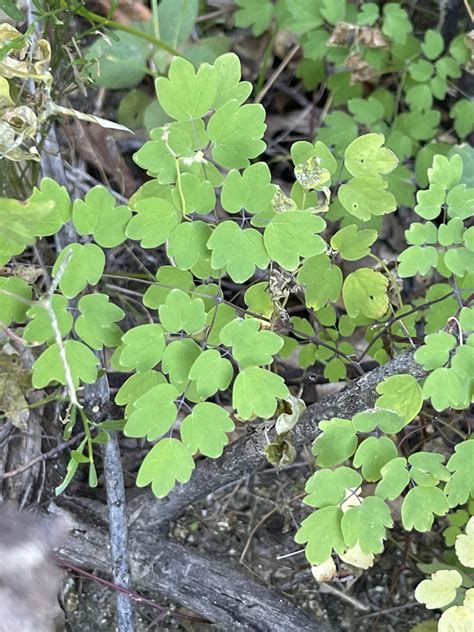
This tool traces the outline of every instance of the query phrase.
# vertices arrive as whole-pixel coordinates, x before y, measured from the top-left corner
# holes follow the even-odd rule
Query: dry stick
[[[128,589],[130,582],[130,565],[128,551],[128,540],[127,519],[123,473],[119,444],[116,433],[112,431],[109,435],[109,439],[103,447],[103,460],[107,494],[107,501],[109,517],[109,529],[114,583],[123,588]],[[126,593],[119,591],[116,596],[117,614],[117,625],[119,632],[133,632],[134,628],[132,601]]]
[[[270,77],[266,84],[262,89],[255,99],[255,103],[260,103],[275,82],[291,60],[295,56],[298,51],[300,47],[299,42],[289,51],[278,67],[273,73]]]
[[[0,474],[0,481],[13,477],[29,469],[38,463],[57,457],[61,452],[77,443],[85,436],[85,432],[81,432],[69,440],[42,454],[23,465],[13,470]]]

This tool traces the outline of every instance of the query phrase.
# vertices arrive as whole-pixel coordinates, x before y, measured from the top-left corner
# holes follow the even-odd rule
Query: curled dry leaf
[[[334,561],[331,556],[329,559],[322,563],[318,565],[311,565],[311,571],[313,576],[316,581],[321,582],[326,582],[330,581],[335,577],[337,573],[337,569]]]
[[[282,402],[283,411],[278,417],[276,423],[276,433],[281,434],[292,430],[297,423],[301,414],[306,408],[305,404],[302,400],[290,395],[287,399]]]
[[[370,554],[364,553],[360,547],[359,542],[355,546],[347,550],[345,554],[340,554],[339,557],[346,563],[351,565],[365,570],[373,566],[374,562],[374,556],[371,552]]]
[[[355,84],[359,81],[365,82],[366,81],[370,81],[378,77],[379,75],[378,71],[373,68],[356,52],[352,52],[346,59],[345,64],[346,68],[352,71],[351,80],[351,84]]]

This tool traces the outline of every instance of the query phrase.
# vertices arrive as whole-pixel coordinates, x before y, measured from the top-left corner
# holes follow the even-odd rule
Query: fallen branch
[[[130,564],[136,590],[153,594],[159,593],[175,601],[228,630],[257,630],[261,632],[286,632],[290,630],[321,632],[328,632],[328,628],[315,620],[288,600],[248,577],[242,572],[221,561],[199,554],[183,545],[157,536],[154,524],[149,522],[148,527],[129,536]],[[107,575],[111,574],[111,561],[106,528],[99,528],[83,522],[84,514],[92,519],[95,510],[85,511],[83,505],[72,505],[74,531],[64,545],[59,549],[58,556],[66,565],[73,565],[82,568],[92,568]]]

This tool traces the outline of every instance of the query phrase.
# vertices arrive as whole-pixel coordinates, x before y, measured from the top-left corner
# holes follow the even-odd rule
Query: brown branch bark
[[[130,561],[135,590],[163,595],[185,606],[226,630],[257,630],[261,632],[285,632],[292,630],[328,632],[329,628],[320,624],[290,601],[246,576],[242,571],[233,568],[228,564],[197,553],[182,545],[157,536],[154,526],[151,522],[147,528],[136,532],[129,539]],[[93,517],[94,507],[89,513],[83,504],[72,505],[74,531],[58,552],[58,557],[68,563],[87,569],[91,568],[108,575],[112,574],[107,528],[84,523],[83,516]]]
[[[178,485],[165,499],[156,500],[149,491],[139,495],[129,503],[130,514],[140,514],[137,523],[139,528],[151,523],[156,527],[165,527],[171,521],[179,517],[188,506],[223,487],[236,482],[267,462],[263,452],[268,441],[262,432],[256,432],[237,441],[226,450],[221,458],[216,460],[205,459],[199,462],[190,482],[185,485]],[[320,421],[334,417],[350,418],[355,414],[373,406],[376,397],[375,388],[383,379],[395,374],[408,373],[419,379],[424,376],[424,370],[413,360],[413,352],[408,352],[379,367],[347,385],[346,387],[314,404],[305,411],[294,430],[295,444],[299,446],[311,443],[319,432],[318,425]]]

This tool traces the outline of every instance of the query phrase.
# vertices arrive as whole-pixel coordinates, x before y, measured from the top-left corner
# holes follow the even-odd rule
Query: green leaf
[[[461,409],[468,407],[471,399],[469,389],[469,384],[458,376],[456,372],[447,368],[442,367],[436,369],[428,375],[423,385],[423,395],[425,399],[431,399],[431,404],[435,410],[440,411],[450,408]]]
[[[385,276],[378,272],[368,268],[361,268],[347,275],[343,285],[342,292],[345,307],[348,314],[351,318],[355,318],[361,313],[369,318],[376,319],[381,318],[387,311],[389,302],[387,293],[388,281]]]
[[[249,104],[241,106],[237,100],[230,100],[216,111],[210,119],[208,125],[209,138],[213,144],[212,151],[213,158],[221,167],[238,169],[249,166],[249,159],[257,157],[265,150],[266,146],[262,139],[266,126],[264,122],[265,118],[265,109],[259,104]]]
[[[31,228],[35,236],[48,236],[53,235],[58,232],[66,222],[70,220],[72,204],[68,193],[65,187],[60,185],[50,178],[43,178],[40,183],[39,188],[35,187],[27,205],[33,208],[36,207]]]
[[[223,221],[215,229],[207,244],[212,251],[211,263],[213,268],[218,269],[224,268],[235,283],[242,283],[248,280],[254,273],[256,268],[265,269],[269,263],[268,255],[264,247],[262,235],[256,229],[241,229],[235,221]]]
[[[305,490],[308,495],[303,499],[305,504],[315,507],[321,507],[333,505],[338,505],[343,502],[347,495],[347,489],[357,489],[360,485],[362,481],[361,475],[354,470],[348,467],[342,466],[335,470],[327,469],[318,470],[310,477],[306,483]]]
[[[95,186],[87,193],[84,200],[75,200],[73,210],[73,224],[80,235],[93,235],[95,241],[104,248],[112,248],[124,242],[126,238],[125,229],[132,215],[131,210],[125,205],[115,207],[115,198],[102,186]]]
[[[241,66],[239,58],[235,53],[228,53],[218,57],[214,63],[216,74],[218,88],[213,108],[217,109],[230,100],[235,100],[240,104],[246,101],[252,91],[252,84],[248,81],[241,81]],[[236,20],[239,13],[238,11],[236,14]]]
[[[268,282],[261,282],[250,286],[246,291],[244,295],[244,301],[248,308],[249,312],[269,318],[273,313],[274,307],[272,298],[268,290]]]
[[[164,304],[169,293],[173,289],[181,289],[189,294],[194,288],[193,278],[190,272],[181,270],[173,266],[161,266],[157,271],[156,276],[158,283],[149,287],[145,293],[143,301],[145,306],[150,308],[157,309],[160,305]]]
[[[448,215],[451,217],[457,217],[464,220],[474,216],[474,188],[467,188],[465,184],[460,184],[450,190],[446,197],[446,201],[448,205]]]
[[[399,497],[410,481],[410,475],[407,469],[407,460],[402,457],[398,457],[389,461],[381,468],[380,472],[382,479],[377,485],[375,492],[375,495],[383,499],[395,500],[398,496]]]
[[[125,425],[124,430],[125,435],[131,437],[147,437],[149,441],[154,441],[170,430],[176,419],[177,415],[177,408],[174,402],[179,394],[177,389],[172,384],[164,383],[153,387],[134,401],[132,412]]]
[[[166,383],[165,377],[158,371],[149,370],[144,372],[136,373],[130,376],[123,384],[120,388],[115,397],[115,403],[118,405],[127,405],[127,415],[129,415],[130,410],[137,399],[149,391],[154,387],[160,384]]]
[[[316,234],[324,229],[326,225],[324,220],[309,211],[287,211],[275,215],[266,228],[264,234],[264,243],[271,260],[275,261],[288,271],[294,271],[299,267],[300,257],[309,257],[320,254],[327,248],[323,238]]]
[[[420,532],[430,531],[434,520],[434,515],[443,516],[449,511],[449,506],[448,501],[444,493],[438,487],[424,487],[418,486],[409,490],[403,501],[401,512],[403,525],[405,529],[410,530],[414,529]]]
[[[348,100],[348,108],[358,122],[367,126],[371,126],[384,117],[384,108],[382,103],[373,97],[372,96],[367,99],[355,98]]]
[[[168,295],[164,304],[159,307],[159,315],[161,323],[166,330],[172,333],[183,331],[190,334],[196,333],[204,328],[206,317],[204,306],[204,302],[199,298],[193,299],[187,294],[179,289],[173,289]]]
[[[93,294],[82,297],[78,304],[78,308],[81,314],[75,322],[75,332],[84,342],[94,349],[100,350],[103,346],[110,347],[115,347],[119,345],[121,340],[122,332],[119,326],[115,324],[126,316],[123,310],[109,301],[109,297],[104,294]]]
[[[182,440],[188,449],[193,453],[199,450],[200,453],[211,458],[217,458],[221,456],[224,448],[228,441],[227,433],[234,431],[234,424],[226,410],[213,403],[204,402],[194,406],[192,413],[183,420],[180,430]]]
[[[194,27],[198,15],[199,5],[198,0],[162,0],[159,5],[158,10],[158,17],[160,29],[160,36],[163,41],[173,47],[177,48],[186,42],[190,36]]]
[[[165,346],[165,334],[162,325],[154,324],[147,324],[138,326],[126,332],[122,338],[122,341],[124,346],[119,359],[119,363],[125,368],[130,370],[135,369],[138,371],[147,371],[155,367],[161,360]]]
[[[467,99],[461,99],[456,101],[455,105],[450,109],[450,115],[454,120],[454,127],[456,132],[460,138],[465,138],[474,131],[474,102]]]
[[[398,160],[391,150],[383,147],[385,139],[383,134],[375,133],[370,133],[361,136],[356,139],[349,145],[345,151],[344,156],[345,165],[348,171],[354,176],[376,177],[382,174],[387,174],[393,171],[398,164]]]
[[[329,186],[331,182],[331,175],[328,169],[321,166],[321,161],[317,156],[313,156],[304,162],[296,164],[294,171],[297,182],[306,190],[314,189],[317,190],[324,190],[324,188]]]
[[[454,449],[455,453],[450,458],[447,464],[448,471],[452,472],[451,479],[445,486],[445,492],[448,498],[449,506],[453,507],[464,504],[471,496],[474,497],[474,478],[472,475],[472,465],[474,461],[474,441],[470,440],[466,440],[456,445]]]
[[[408,461],[411,466],[410,475],[413,480],[417,485],[425,487],[437,486],[440,481],[449,481],[450,475],[446,467],[442,464],[445,459],[443,455],[435,453],[419,452],[409,456]]]
[[[357,24],[361,26],[368,25],[373,25],[377,21],[379,14],[379,9],[378,5],[372,2],[367,2],[360,7],[360,11],[357,17]]]
[[[421,45],[421,49],[425,56],[429,59],[433,60],[437,58],[442,52],[444,48],[444,41],[442,35],[437,31],[430,29],[425,32],[424,41]]]
[[[0,321],[4,327],[8,327],[12,322],[25,322],[27,313],[32,301],[32,291],[30,286],[22,279],[15,277],[0,277]]]
[[[378,426],[385,434],[395,434],[408,424],[398,413],[392,410],[387,410],[376,408],[357,413],[352,419],[352,424],[357,431],[366,433],[371,432]]]
[[[197,220],[190,222],[183,222],[176,227],[171,234],[168,244],[168,255],[174,259],[177,267],[185,270],[189,270],[198,262],[200,258],[209,258],[211,253],[207,247],[207,243],[212,233],[211,227],[203,221]]]
[[[376,406],[382,408],[394,411],[404,418],[407,424],[414,419],[421,409],[423,401],[422,391],[417,381],[413,376],[406,374],[394,375],[384,379],[385,380],[377,385],[376,390],[381,396],[376,399]]]
[[[289,395],[289,391],[281,377],[265,369],[258,367],[249,367],[240,372],[234,383],[232,404],[241,420],[250,420],[256,417],[267,418],[271,417],[275,413],[277,406],[277,399],[286,399]]]
[[[405,238],[409,244],[418,245],[423,245],[427,243],[438,243],[438,230],[433,222],[427,222],[423,224],[418,222],[414,222],[410,224],[410,229],[405,231]],[[447,228],[444,224],[439,228]]]
[[[404,250],[398,257],[399,264],[398,269],[398,273],[401,278],[413,277],[418,273],[422,276],[426,276],[431,269],[437,265],[438,261],[438,251],[432,246],[424,246],[414,245]]]
[[[134,162],[147,171],[149,175],[153,175],[161,185],[174,183],[176,178],[176,158],[171,152],[164,139],[167,134],[164,128],[155,128],[150,134],[151,140],[145,143],[133,156]]]
[[[329,506],[317,510],[304,519],[300,527],[295,536],[295,541],[300,544],[307,543],[306,548],[306,557],[311,564],[319,564],[325,562],[331,555],[333,549],[339,553],[344,553],[347,547],[342,534],[341,525],[343,514],[342,510],[336,506]]]
[[[346,14],[346,0],[323,0],[323,6],[320,10],[322,15],[328,23],[335,25],[339,22],[344,21]]]
[[[138,487],[143,487],[151,483],[153,493],[156,497],[161,498],[165,497],[175,485],[177,480],[183,484],[190,480],[195,465],[194,461],[188,450],[183,443],[176,439],[172,438],[166,438],[158,442],[146,456],[139,470],[136,483]]]
[[[318,136],[318,140],[326,144],[329,148],[333,148],[338,154],[342,153],[352,140],[358,136],[358,129],[357,124],[352,117],[344,112],[336,111],[327,115],[324,120],[324,127],[319,130]]]
[[[441,205],[444,204],[445,198],[445,193],[444,188],[437,184],[431,184],[427,191],[418,191],[416,198],[418,203],[415,207],[415,212],[422,217],[429,220],[437,218],[441,211]]]
[[[202,118],[212,106],[215,100],[217,91],[217,78],[215,68],[205,63],[196,72],[192,64],[181,57],[175,57],[171,63],[167,78],[161,77],[156,80],[156,87],[160,104],[166,113],[172,118],[178,121],[185,121]]]
[[[103,250],[98,246],[94,244],[87,244],[83,245],[74,243],[65,247],[59,255],[53,267],[53,278],[56,278],[60,270],[62,274],[59,284],[59,287],[66,298],[70,299],[73,298],[86,288],[87,284],[96,285],[101,278],[105,265],[105,256]],[[64,267],[63,263],[67,257],[68,260]]]
[[[257,319],[251,318],[244,319],[236,319],[229,323],[221,330],[220,337],[221,343],[228,347],[232,347],[232,355],[239,364],[241,368],[270,364],[273,360],[273,356],[280,350],[283,345],[283,341],[281,337],[272,331],[260,331],[260,323]]]
[[[219,390],[223,391],[227,389],[233,377],[233,368],[230,361],[222,357],[218,350],[214,349],[207,349],[195,360],[189,372],[189,378],[196,382],[196,389],[199,395],[202,399],[206,399],[217,392]]]
[[[443,246],[450,246],[454,244],[462,243],[464,226],[461,218],[455,217],[447,222],[446,224],[441,224],[438,229],[438,239],[433,242],[439,241],[439,244]],[[464,240],[469,232],[472,229],[469,229],[464,235]]]
[[[305,298],[306,306],[317,310],[323,307],[330,301],[334,302],[338,300],[341,292],[343,278],[341,269],[337,266],[332,264],[330,259],[326,254],[321,254],[305,260],[300,270],[297,275],[297,281],[305,288]]]
[[[397,3],[389,3],[384,5],[383,10],[384,19],[382,28],[382,32],[395,42],[395,43],[404,45],[407,40],[408,36],[412,31],[412,24],[406,11]]]
[[[433,96],[429,87],[425,83],[420,85],[416,85],[407,90],[405,98],[411,110],[413,111],[422,110],[420,111],[428,110],[432,107],[433,101]]]
[[[446,332],[442,331],[434,334],[430,334],[425,337],[424,344],[415,353],[414,357],[417,362],[422,365],[425,370],[430,371],[436,368],[446,365],[449,359],[451,350],[456,346],[457,342],[454,336]]]
[[[460,378],[467,379],[471,378],[474,374],[474,346],[467,344],[458,347],[455,355],[451,362],[451,367]]]
[[[316,464],[322,467],[328,467],[342,463],[352,456],[355,452],[357,447],[357,434],[350,420],[338,418],[331,418],[333,419],[321,421],[318,426],[323,432],[316,439],[313,444],[312,450],[313,454],[317,457]]]
[[[377,240],[377,230],[365,229],[359,230],[355,224],[349,224],[337,232],[331,239],[331,245],[332,249],[338,251],[341,257],[347,261],[355,261],[361,259],[369,254],[371,245]]]
[[[35,305],[28,310],[27,315],[31,320],[23,331],[23,338],[27,341],[34,344],[42,344],[54,340],[55,336],[48,311],[42,305]],[[56,294],[52,296],[52,307],[56,317],[61,337],[65,338],[71,330],[73,325],[73,316],[68,310],[68,301],[62,295]],[[3,309],[3,302],[0,302]]]
[[[397,448],[392,440],[386,437],[368,437],[360,444],[353,458],[353,465],[358,468],[362,468],[362,476],[369,482],[379,481],[381,477],[381,469],[390,461],[398,456]]]
[[[12,0],[0,0],[0,9],[9,17],[16,21],[25,21],[25,16],[16,5],[16,3]]]
[[[389,507],[380,497],[368,496],[362,500],[360,505],[349,508],[344,514],[342,518],[341,525],[342,532],[346,545],[352,547],[358,544],[364,553],[381,553],[383,550],[383,542],[386,537],[386,529],[394,526]]]
[[[140,83],[146,74],[147,66],[147,60],[151,51],[150,44],[140,37],[122,31],[113,31],[113,36],[100,37],[90,46],[85,55],[85,60],[95,62],[88,66],[89,73],[95,84],[111,89],[123,89],[133,87]]]
[[[97,379],[97,367],[99,363],[98,359],[90,349],[80,342],[72,340],[68,340],[63,343],[66,360],[71,376],[74,387],[78,388],[80,382],[91,384]],[[34,363],[32,367],[33,370],[32,379],[33,386],[37,389],[41,389],[53,382],[57,382],[63,385],[67,383],[63,358],[59,346],[55,343],[44,351]]]
[[[428,81],[432,77],[434,70],[433,64],[425,60],[421,59],[409,65],[408,69],[409,73],[413,80],[419,82],[423,83]]]
[[[388,183],[380,177],[376,177],[359,176],[353,178],[347,183],[341,186],[338,193],[338,197],[340,202],[347,212],[363,221],[369,221],[372,215],[378,216],[390,213],[396,210],[397,206],[397,202],[393,194],[387,191]]]
[[[252,26],[252,31],[255,36],[261,35],[266,30],[270,23],[273,16],[274,6],[270,0],[236,0],[236,4],[239,8],[235,14],[235,20],[236,26],[243,28]]]
[[[167,345],[163,353],[162,362],[162,370],[169,375],[170,380],[181,392],[185,389],[189,381],[189,373],[192,366],[201,353],[201,348],[195,341],[189,338],[184,338],[174,341]]]
[[[435,155],[433,158],[433,166],[428,169],[428,177],[430,184],[436,184],[446,190],[448,190],[458,183],[461,178],[463,171],[463,161],[460,155],[454,154],[451,158],[441,155]]]
[[[203,181],[191,173],[185,173],[181,175],[181,192],[184,199],[184,206],[180,195],[176,189],[173,192],[173,199],[176,206],[182,209],[183,213],[187,215],[194,213],[205,215],[211,212],[215,208],[216,199],[214,189],[211,183],[207,180]]]
[[[153,198],[147,198],[136,203],[135,208],[137,214],[133,216],[128,225],[126,231],[127,237],[136,240],[141,240],[141,246],[144,248],[154,248],[163,244],[168,240],[171,234],[181,220],[181,213],[169,202],[163,199]]]
[[[271,209],[272,200],[276,191],[276,186],[271,183],[271,173],[266,163],[259,162],[247,167],[241,175],[239,171],[235,170],[230,171],[225,178],[221,193],[221,203],[224,209],[230,213],[237,213],[244,209],[252,213],[262,212]]]

